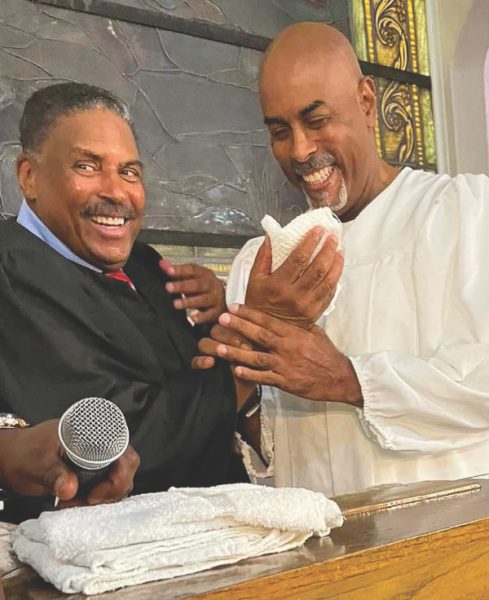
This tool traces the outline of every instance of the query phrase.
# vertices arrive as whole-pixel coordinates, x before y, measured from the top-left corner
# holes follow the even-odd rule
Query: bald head
[[[374,83],[369,77],[363,77],[353,49],[346,37],[330,26],[318,23],[299,23],[286,28],[272,43],[265,54],[260,71],[259,88],[264,121],[270,133],[273,152],[284,172],[292,184],[304,191],[311,207],[328,206],[344,220],[353,218],[384,188],[394,175],[391,167],[382,161],[377,154],[375,140],[376,106]]]
[[[349,82],[355,85],[361,79],[362,75],[354,50],[347,38],[336,29],[326,24],[304,22],[294,24],[286,28],[276,37],[267,50],[261,65],[260,74],[260,88],[264,84],[272,72],[291,73],[302,70],[305,64],[319,64],[334,71],[344,86]]]

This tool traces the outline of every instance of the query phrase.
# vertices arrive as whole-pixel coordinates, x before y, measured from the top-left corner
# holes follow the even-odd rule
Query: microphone
[[[88,397],[80,400],[68,408],[60,418],[58,429],[58,436],[64,451],[64,460],[77,475],[79,482],[78,496],[85,495],[90,488],[103,479],[111,464],[121,456],[128,447],[129,439],[129,433],[125,417],[117,405],[107,399],[94,397]]]

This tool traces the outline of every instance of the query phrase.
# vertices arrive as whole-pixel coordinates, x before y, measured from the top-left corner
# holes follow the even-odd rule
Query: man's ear
[[[361,79],[358,87],[359,99],[362,110],[366,118],[367,125],[371,127],[375,127],[377,110],[376,112],[376,96],[375,83],[371,77],[366,76]]]
[[[23,196],[28,200],[34,200],[36,197],[36,172],[34,162],[34,158],[30,155],[26,153],[22,153],[17,157],[16,164],[16,171],[18,180]]]

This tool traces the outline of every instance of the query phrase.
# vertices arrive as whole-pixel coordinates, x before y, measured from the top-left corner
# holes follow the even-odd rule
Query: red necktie
[[[119,270],[117,271],[108,271],[104,273],[106,276],[119,281],[123,282],[134,290],[135,290],[135,286],[131,280],[123,270]]]

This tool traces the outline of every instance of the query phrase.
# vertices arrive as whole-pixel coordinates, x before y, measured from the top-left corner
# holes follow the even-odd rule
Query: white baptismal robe
[[[262,454],[271,460],[268,470],[245,444],[241,444],[246,466],[253,477],[274,474],[276,486],[299,486],[323,492],[328,496],[352,492],[384,483],[457,478],[489,473],[489,180],[486,176],[462,175],[452,178],[404,168],[394,181],[344,229],[345,266],[335,307],[318,321],[338,349],[350,357],[362,388],[364,407],[360,410],[344,404],[304,400],[273,388],[266,389],[262,412]],[[248,242],[234,261],[227,289],[228,303],[243,302],[249,271],[263,237]]]

